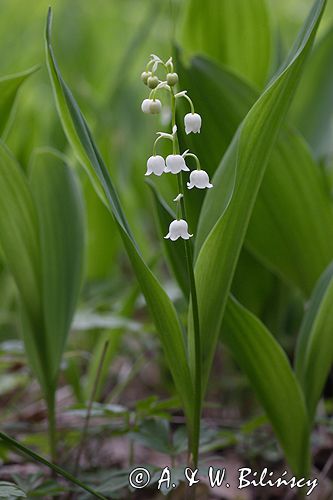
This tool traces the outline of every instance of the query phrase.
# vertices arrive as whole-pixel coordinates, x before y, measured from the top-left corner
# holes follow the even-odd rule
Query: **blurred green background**
[[[145,158],[149,155],[156,122],[148,120],[140,111],[140,102],[146,95],[139,76],[146,61],[152,51],[167,59],[171,51],[172,41],[181,39],[182,24],[187,5],[186,0],[97,0],[90,2],[83,0],[58,0],[51,3],[54,14],[54,43],[63,72],[88,120],[117,185],[135,234],[145,253],[153,255],[150,235],[153,230],[150,214],[150,199],[144,181]],[[44,46],[43,42],[45,21],[49,1],[37,0],[26,2],[19,0],[1,0],[0,33],[0,74],[5,75],[23,70],[36,64],[42,68],[25,83],[16,105],[17,111],[6,141],[24,167],[28,167],[31,153],[34,148],[49,145],[71,154],[58,121],[44,62]],[[104,276],[110,272],[118,249],[118,238],[112,230],[112,222],[80,170],[86,198],[89,227],[88,261],[87,274],[90,279]],[[271,22],[275,27],[276,43],[282,53],[288,47],[311,5],[312,0],[270,0]],[[333,1],[330,0],[320,30],[325,30],[333,16]]]

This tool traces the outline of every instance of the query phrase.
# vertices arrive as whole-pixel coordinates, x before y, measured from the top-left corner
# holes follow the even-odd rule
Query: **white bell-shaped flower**
[[[161,112],[162,106],[161,101],[158,99],[144,99],[144,100],[141,105],[141,107],[142,111],[146,114],[157,114]]]
[[[195,170],[191,172],[190,176],[190,180],[187,184],[188,189],[193,189],[191,188],[195,187],[200,189],[211,188],[214,186],[209,182],[209,177],[206,171],[202,170]]]
[[[173,241],[177,240],[179,237],[186,240],[187,240],[194,235],[188,233],[188,225],[186,221],[182,219],[178,220],[176,220],[172,221],[169,227],[169,231],[167,235],[163,238],[168,239],[169,239]]]
[[[166,173],[170,172],[173,174],[177,174],[181,172],[182,171],[188,171],[190,170],[187,166],[184,159],[182,155],[176,154],[178,155],[171,154],[173,155],[168,155],[166,159],[166,166],[165,171]]]
[[[141,108],[144,113],[149,114],[150,114],[150,109],[151,99],[144,99],[144,100],[141,105]]]
[[[165,161],[163,157],[159,155],[155,155],[150,157],[147,162],[147,170],[145,174],[147,176],[154,174],[160,177],[163,173],[165,168]]]
[[[201,116],[197,113],[187,113],[184,118],[185,128],[186,134],[188,134],[192,132],[195,133],[200,133],[201,126],[202,122]]]

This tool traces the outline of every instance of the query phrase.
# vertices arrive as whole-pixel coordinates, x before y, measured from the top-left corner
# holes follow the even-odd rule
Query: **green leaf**
[[[246,246],[252,250],[266,265],[274,270],[288,282],[297,286],[306,296],[310,294],[318,278],[333,258],[333,205],[322,173],[314,161],[306,144],[300,135],[294,131],[286,130],[281,134],[276,147],[273,152],[254,208],[246,237]]]
[[[181,61],[180,54],[177,52],[177,71],[180,76],[181,88],[187,89],[188,93],[195,104],[196,110],[202,117],[203,124],[200,134],[185,134],[183,124],[183,115],[188,112],[188,104],[184,105],[184,101],[180,100],[181,110],[179,114],[178,129],[182,150],[189,149],[197,154],[204,169],[212,176],[215,172],[239,125],[251,107],[259,97],[258,93],[245,82],[227,69],[203,57],[194,57],[191,61],[189,66],[184,66]],[[192,231],[195,233],[205,192],[199,190],[187,192],[187,189],[184,194],[188,213],[188,221]],[[230,190],[229,183],[224,183],[225,188]]]
[[[48,386],[48,351],[44,341],[43,318],[41,295],[41,284],[39,234],[38,220],[36,208],[28,182],[19,165],[1,141],[0,143],[0,242],[6,262],[13,276],[20,294],[21,302],[21,317],[26,351],[32,368],[44,389]]]
[[[35,204],[26,178],[17,162],[2,142],[0,144],[0,243],[9,268],[13,275],[28,313],[32,320],[38,322],[41,315],[40,284],[40,253],[38,241],[39,237],[38,221]]]
[[[42,297],[45,334],[45,340],[49,354],[48,363],[51,379],[56,380],[63,351],[74,313],[81,285],[84,259],[85,236],[84,225],[84,210],[81,192],[72,171],[66,164],[63,158],[51,151],[41,151],[35,155],[30,176],[31,186],[37,209],[40,232],[41,264],[42,274]]]
[[[182,399],[191,428],[191,414],[193,395],[192,383],[186,356],[185,343],[177,314],[173,305],[160,283],[144,262],[130,231],[109,173],[99,153],[86,123],[73,96],[64,81],[57,65],[50,41],[51,17],[51,11],[49,10],[46,33],[46,54],[50,78],[52,83],[58,111],[67,137],[81,163],[89,173],[96,190],[108,207],[116,222],[126,250],[158,331],[170,370],[173,376],[176,387]]]
[[[226,67],[215,62],[204,56],[196,56],[191,59],[189,65],[184,65],[182,61],[182,54],[178,51],[176,55],[177,69],[180,79],[181,88],[187,89],[188,93],[195,104],[196,111],[202,116],[203,125],[199,134],[184,135],[183,124],[178,127],[178,133],[182,135],[185,144],[191,149],[198,149],[204,156],[205,162],[204,167],[210,174],[214,173],[223,155],[227,149],[240,123],[258,98],[260,94],[243,79]],[[183,111],[188,112],[188,102]],[[185,103],[181,99],[178,104]],[[179,114],[183,116],[184,112]]]
[[[148,419],[143,422],[135,431],[130,434],[131,438],[146,447],[164,454],[169,454],[172,450],[172,444],[170,441],[170,425],[168,421],[161,419]]]
[[[13,498],[27,498],[27,497],[24,491],[17,486],[16,484],[5,481],[0,481],[0,498],[10,499]]]
[[[333,27],[331,27],[315,46],[313,51],[305,68],[304,76],[301,82],[291,109],[291,118],[297,126],[311,146],[314,153],[317,158],[322,157],[332,152],[331,138],[332,134],[333,80],[333,67],[332,63],[333,49]]]
[[[0,201],[0,241],[7,264],[13,275],[20,294],[21,303],[23,334],[26,350],[31,366],[44,390],[45,395],[54,390],[58,371],[66,337],[68,333],[77,298],[81,279],[83,238],[82,206],[70,170],[64,165],[55,164],[55,157],[49,153],[43,155],[44,165],[36,164],[33,169],[34,194],[27,179],[20,167],[2,143],[0,146],[0,188],[2,195]]]
[[[110,274],[114,264],[114,260],[119,247],[119,239],[113,237],[116,230],[115,225],[110,218],[109,212],[96,193],[86,175],[85,178],[81,178],[86,209],[87,241],[87,252],[86,276],[89,281],[94,281],[101,279],[105,276]]]
[[[272,33],[269,13],[266,0],[213,0],[207,0],[203,2],[199,0],[189,0],[182,36],[183,45],[192,53],[203,53],[228,66],[262,88],[267,78],[271,63],[272,41]]]
[[[275,339],[261,322],[252,314],[231,297],[227,305],[222,331],[222,340],[228,347],[237,363],[248,377],[257,396],[268,416],[285,454],[287,460],[294,473],[299,477],[307,477],[309,470],[309,426],[307,413],[302,392],[285,353]]]
[[[332,366],[333,360],[333,344],[332,340],[333,322],[333,264],[331,264],[323,274],[314,290],[310,300],[309,306],[303,320],[299,336],[296,353],[295,366],[296,373],[304,393],[309,415],[310,421],[313,420],[318,402],[320,398],[327,378]]]
[[[307,55],[311,49],[314,38],[325,4],[325,0],[317,0],[288,60],[252,108],[238,130],[213,179],[214,189],[210,190],[206,196],[199,223],[196,241],[196,251],[197,257],[195,269],[199,306],[200,325],[203,339],[203,381],[206,386],[217,340],[219,335],[225,307],[236,265],[259,189],[269,157],[289,107]],[[189,317],[189,337],[191,354],[193,354],[193,332],[192,315],[190,310]]]
[[[38,69],[38,67],[34,67],[24,71],[16,74],[5,76],[0,78],[0,138],[4,132],[12,111],[16,98],[19,89],[23,82]]]
[[[322,175],[305,142],[293,129],[285,128],[280,135],[272,152],[258,195],[247,233],[245,244],[259,260],[285,280],[302,290],[305,295],[309,295],[318,278],[333,257],[333,248],[332,203]],[[211,62],[201,57],[192,59],[190,66],[186,68],[178,61],[182,86],[188,90],[203,118],[203,126],[200,136],[187,136],[183,146],[187,143],[200,159],[204,169],[213,175],[226,148],[240,123],[257,97],[257,93],[235,75]],[[202,193],[191,193],[185,193],[190,227],[195,231],[203,200]],[[229,181],[224,177],[224,185],[219,186],[222,200],[227,198],[231,190]],[[214,111],[218,102],[219,112]],[[184,130],[181,123],[178,130]],[[217,138],[221,133],[221,141]]]

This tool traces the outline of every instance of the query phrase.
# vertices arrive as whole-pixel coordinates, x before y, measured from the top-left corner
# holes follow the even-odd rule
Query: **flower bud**
[[[152,89],[156,88],[159,83],[159,80],[157,76],[149,76],[147,80],[147,84],[150,89]]]
[[[142,111],[146,114],[157,114],[161,112],[162,106],[160,100],[156,99],[155,100],[151,99],[146,99],[142,102],[141,107]]]
[[[144,71],[141,75],[141,79],[146,86],[147,84],[148,79],[151,75],[151,72]]]
[[[166,76],[166,80],[168,85],[172,87],[173,86],[175,86],[178,82],[179,81],[178,74],[174,72],[175,73],[168,73]]]
[[[195,133],[200,133],[201,126],[202,122],[201,116],[197,113],[187,113],[184,118],[185,128],[186,134],[188,134],[192,132]]]
[[[150,113],[153,114],[157,114],[161,112],[162,107],[161,102],[159,99],[154,99],[156,100],[151,100],[150,107]]]

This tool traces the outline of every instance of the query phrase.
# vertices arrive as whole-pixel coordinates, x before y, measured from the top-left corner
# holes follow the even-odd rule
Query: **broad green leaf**
[[[235,360],[248,377],[257,396],[268,416],[285,454],[287,460],[294,473],[299,477],[306,477],[309,471],[309,426],[307,413],[302,392],[290,365],[287,357],[278,343],[262,323],[234,299],[230,296],[226,309],[222,332],[222,340],[229,348]]]
[[[268,164],[250,221],[245,244],[258,259],[289,283],[291,283],[308,295],[322,272],[333,257],[333,247],[332,204],[322,175],[305,143],[295,131],[286,127],[279,136]],[[203,118],[203,126],[200,136],[187,136],[183,146],[188,143],[201,160],[203,167],[213,175],[221,158],[237,127],[257,97],[257,93],[235,75],[211,62],[201,57],[192,59],[190,66],[186,68],[179,64],[182,87],[187,88]],[[203,200],[202,193],[185,193],[191,227],[194,232]],[[224,184],[219,187],[222,200],[230,193],[230,183],[224,177]],[[217,133],[222,134],[222,140],[218,140]],[[218,114],[214,108],[218,103],[219,109]],[[183,125],[179,124],[179,130],[183,130]]]
[[[325,4],[325,0],[317,0],[288,59],[288,64],[284,64],[282,70],[278,73],[250,111],[238,130],[213,179],[214,188],[209,191],[205,199],[199,223],[196,244],[196,252],[197,256],[195,269],[199,306],[200,325],[203,341],[203,383],[206,385],[223,317],[224,310],[238,258],[245,236],[248,225],[269,157],[289,107],[306,58],[311,48]],[[193,354],[193,332],[192,315],[190,310],[189,319],[189,337],[191,354]]]
[[[333,92],[333,67],[332,63],[333,53],[333,28],[332,26],[316,45],[306,65],[303,78],[301,82],[291,109],[291,118],[297,126],[311,146],[317,158],[333,153],[331,142],[333,130],[332,124]]]
[[[269,11],[266,0],[207,0],[203,2],[199,0],[189,0],[183,30],[182,42],[186,49],[193,53],[203,53],[230,67],[257,85],[262,87],[267,79],[271,63],[272,41],[272,34]]]
[[[48,157],[42,174],[37,174],[41,183],[42,195],[35,199],[27,179],[20,167],[5,147],[0,145],[0,189],[2,193],[0,201],[0,242],[9,268],[13,275],[20,293],[23,334],[27,354],[31,365],[45,393],[54,389],[64,343],[70,324],[78,292],[78,278],[77,273],[82,263],[81,257],[83,245],[83,239],[78,237],[82,225],[75,207],[79,201],[75,198],[77,193],[64,173],[65,167],[61,167],[54,174],[54,166]],[[44,206],[40,206],[44,196]],[[71,175],[67,169],[67,176]]]
[[[246,246],[252,250],[261,260],[283,277],[286,281],[295,285],[308,297],[318,279],[333,257],[333,205],[322,172],[315,163],[306,144],[299,134],[290,130],[286,130],[281,135],[271,157],[253,212],[246,237]]]
[[[87,267],[86,274],[88,280],[93,281],[109,275],[114,265],[114,261],[119,245],[119,240],[113,237],[116,230],[115,225],[110,217],[109,212],[96,193],[86,175],[82,180],[85,204],[86,208],[87,240]]]
[[[40,284],[40,253],[38,241],[39,237],[38,221],[35,204],[26,178],[16,161],[4,144],[0,142],[0,242],[7,264],[13,275],[27,311],[32,320],[38,322],[41,315]]]
[[[3,194],[0,201],[0,241],[8,265],[13,275],[20,293],[21,301],[23,334],[27,353],[30,363],[45,392],[54,387],[62,353],[64,341],[68,332],[78,292],[77,272],[82,263],[81,255],[83,246],[83,239],[77,236],[82,228],[75,206],[78,203],[74,186],[70,184],[60,166],[56,173],[49,157],[44,167],[43,178],[38,173],[39,181],[43,181],[41,198],[35,200],[29,184],[20,167],[2,144],[0,151],[0,189]],[[38,205],[44,197],[44,206]]]
[[[45,392],[50,383],[49,368],[49,352],[45,341],[44,332],[41,292],[41,271],[40,266],[41,256],[39,242],[39,230],[36,206],[27,180],[22,170],[5,146],[0,142],[0,190],[2,194],[0,198],[0,243],[8,266],[13,276],[20,294],[22,327],[26,351],[32,368]]]
[[[304,317],[299,336],[296,354],[295,367],[297,376],[304,393],[309,415],[310,421],[313,420],[318,402],[320,398],[328,375],[332,367],[333,359],[333,343],[332,339],[333,325],[333,264],[331,264],[323,274],[320,279],[312,294],[308,309]]]
[[[62,355],[76,305],[81,285],[84,256],[85,237],[84,226],[84,212],[82,196],[73,173],[61,157],[51,151],[41,151],[35,155],[30,177],[31,185],[37,209],[40,232],[40,246],[42,277],[42,296],[45,338],[48,351],[48,363],[51,379],[56,380]]]
[[[181,54],[178,50],[176,54],[177,72],[179,73],[181,89],[186,89],[194,103],[196,111],[202,116],[202,125],[200,134],[194,134],[184,135],[184,125],[180,119],[178,130],[182,137],[184,144],[193,149],[197,149],[203,157],[204,162],[203,166],[210,174],[214,173],[223,155],[227,149],[239,125],[259,96],[259,92],[228,68],[215,62],[204,56],[196,56],[191,59],[188,65],[183,65]],[[189,105],[186,101],[181,111],[189,112]],[[179,117],[183,118],[184,112],[181,112]],[[179,100],[179,105],[185,101]]]
[[[51,12],[49,10],[46,33],[46,55],[50,78],[52,83],[58,111],[67,137],[81,163],[88,171],[97,191],[113,215],[125,247],[159,334],[170,370],[173,376],[176,387],[182,399],[191,429],[190,415],[192,407],[193,393],[192,384],[187,360],[184,340],[178,317],[171,301],[157,279],[145,263],[130,232],[117,195],[109,173],[99,153],[86,123],[73,96],[64,81],[57,65],[50,41],[51,17]]]
[[[18,91],[23,82],[32,74],[38,69],[38,67],[34,67],[20,73],[15,74],[6,76],[0,78],[0,138],[3,134],[5,129],[13,108]]]
[[[281,309],[288,300],[289,296],[284,292],[285,299],[281,300],[282,291],[281,288],[285,291],[285,287],[277,277],[266,267],[243,245],[237,265],[232,284],[231,292],[241,304],[258,317],[274,332],[279,331],[279,320],[281,316]]]

